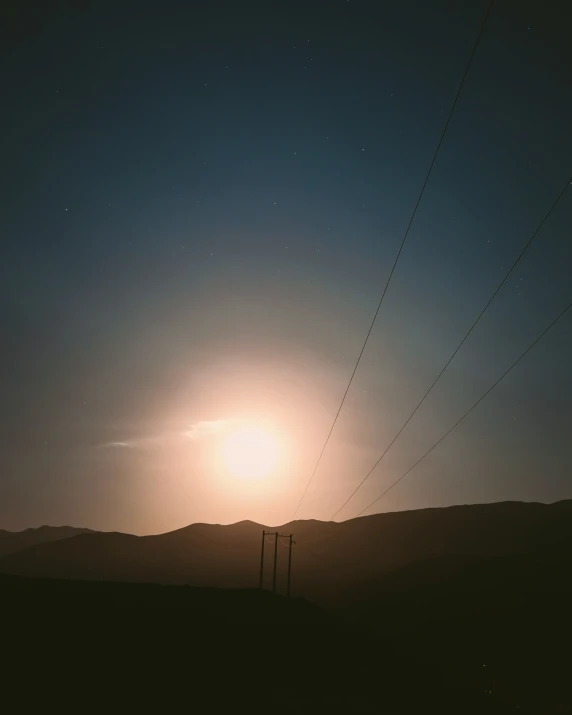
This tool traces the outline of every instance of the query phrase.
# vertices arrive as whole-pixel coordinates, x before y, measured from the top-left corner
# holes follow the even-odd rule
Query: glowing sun
[[[280,446],[277,439],[269,432],[260,427],[252,426],[244,426],[232,431],[226,438],[222,445],[222,458],[225,466],[233,476],[245,479],[260,479],[269,475],[276,466],[280,456]]]

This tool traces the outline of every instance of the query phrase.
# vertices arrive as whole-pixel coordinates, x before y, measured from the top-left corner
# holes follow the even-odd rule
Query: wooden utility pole
[[[290,597],[291,579],[292,546],[295,542],[293,540],[293,534],[280,534],[277,532],[266,532],[264,529],[262,533],[261,556],[260,565],[259,588],[263,589],[264,562],[265,544],[266,536],[274,535],[275,539],[274,546],[273,583],[273,593],[276,593],[277,589],[277,566],[278,538],[289,538],[289,544],[288,566],[287,581],[287,596]]]
[[[273,580],[273,593],[276,593],[277,573],[277,561],[278,539],[279,535],[277,531],[275,534],[275,542],[274,557]]]
[[[266,533],[263,529],[262,536],[261,556],[260,569],[259,588],[262,589],[263,587],[263,579],[264,559],[264,555],[265,539]]]
[[[292,549],[293,540],[293,536],[291,533],[289,536],[289,553],[288,566],[287,589],[287,597],[290,598],[291,574]]]

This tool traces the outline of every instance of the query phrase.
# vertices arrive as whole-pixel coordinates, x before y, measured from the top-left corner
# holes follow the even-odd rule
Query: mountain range
[[[432,576],[456,559],[468,564],[471,559],[568,552],[572,549],[572,499],[551,504],[511,502],[430,509],[371,515],[343,522],[295,521],[275,528],[246,521],[228,525],[196,524],[164,534],[144,536],[67,527],[31,529],[21,532],[0,531],[0,573],[24,576],[157,583],[230,588],[258,586],[262,530],[294,535],[292,570],[292,592],[326,605],[340,600],[342,593],[405,568],[411,580],[412,568],[420,579],[424,570],[413,564],[430,560]],[[284,592],[287,561],[287,539],[278,539],[278,590]],[[270,586],[274,537],[268,535],[265,547],[265,585]]]
[[[31,528],[18,532],[12,532],[0,529],[0,558],[5,555],[20,551],[37,544],[43,544],[70,538],[81,534],[96,533],[89,529],[69,527],[65,526],[60,527],[42,526],[38,528]]]

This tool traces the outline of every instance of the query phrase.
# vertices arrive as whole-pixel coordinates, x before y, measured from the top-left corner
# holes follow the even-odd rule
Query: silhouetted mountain
[[[65,526],[61,527],[42,526],[38,528],[31,528],[18,532],[12,532],[0,529],[0,557],[29,547],[38,544],[51,542],[69,538],[84,533],[95,533],[88,529],[77,528]]]
[[[338,600],[340,592],[374,576],[379,577],[413,562],[459,555],[489,557],[544,551],[553,552],[572,548],[572,500],[550,505],[512,502],[484,505],[474,505],[373,515],[343,522],[298,521],[277,528],[282,533],[294,533],[296,542],[293,554],[293,593],[327,604]],[[234,588],[256,586],[258,582],[260,546],[263,526],[245,521],[228,526],[196,524],[165,534],[141,537],[117,533],[87,533],[53,543],[40,543],[0,558],[0,572],[26,576],[167,583]],[[284,588],[287,550],[281,542],[279,549],[279,585]],[[267,544],[267,555],[270,568],[272,546]]]
[[[114,532],[84,534],[52,544],[38,544],[23,551],[9,555],[0,560],[0,572],[39,577],[185,584],[197,586],[220,587],[251,587],[257,585],[259,556],[256,551],[260,544],[261,526],[242,524],[227,526],[196,524],[167,534],[141,537]]]

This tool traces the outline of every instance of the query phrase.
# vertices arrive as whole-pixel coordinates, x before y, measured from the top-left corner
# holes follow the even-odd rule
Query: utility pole
[[[266,533],[263,529],[262,536],[261,556],[260,569],[259,588],[262,589],[263,587],[263,579],[264,559],[264,555],[265,539]]]
[[[265,544],[266,536],[274,535],[275,539],[274,546],[273,583],[273,593],[276,593],[277,589],[277,574],[278,540],[280,538],[288,538],[289,540],[288,570],[287,577],[287,596],[290,597],[291,581],[292,546],[295,542],[293,540],[293,534],[279,534],[279,532],[266,532],[264,529],[262,533],[261,556],[260,565],[259,588],[263,589],[264,562]]]
[[[289,551],[288,566],[287,589],[287,597],[290,598],[291,576],[292,549],[293,540],[293,536],[291,533],[289,536]]]
[[[275,541],[274,558],[273,581],[273,593],[276,593],[277,570],[277,561],[278,539],[279,535],[277,531],[275,534]]]

